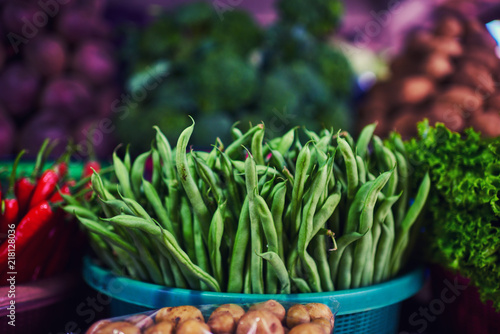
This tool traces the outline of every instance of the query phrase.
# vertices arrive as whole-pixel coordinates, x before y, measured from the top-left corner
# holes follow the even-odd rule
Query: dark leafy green
[[[423,122],[418,125],[419,136],[406,143],[410,161],[415,169],[414,177],[419,179],[428,171],[431,177],[433,187],[429,196],[429,212],[432,218],[427,225],[427,236],[430,259],[471,279],[474,284],[478,286],[483,301],[492,300],[496,309],[500,309],[500,260],[498,254],[500,243],[500,204],[498,195],[500,188],[500,138],[485,138],[470,128],[463,135],[452,132],[439,122],[435,127],[429,126],[428,122]]]

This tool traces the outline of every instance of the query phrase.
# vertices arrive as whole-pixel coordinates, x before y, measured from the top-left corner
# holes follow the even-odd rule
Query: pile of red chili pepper
[[[19,154],[12,166],[7,191],[1,193],[0,220],[0,285],[7,284],[6,279],[15,272],[17,284],[52,276],[66,270],[74,255],[78,254],[83,247],[84,239],[73,216],[63,211],[61,204],[78,189],[87,188],[93,168],[99,170],[99,165],[95,162],[89,162],[84,166],[81,179],[78,184],[68,176],[68,166],[69,154],[65,153],[48,168],[44,166],[49,150],[46,141],[41,148],[30,176],[22,175],[17,175],[18,164],[24,152]]]

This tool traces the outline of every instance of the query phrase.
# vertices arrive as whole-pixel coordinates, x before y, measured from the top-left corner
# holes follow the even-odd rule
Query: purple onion
[[[0,156],[11,155],[14,144],[15,139],[15,127],[13,122],[10,118],[2,108],[0,105]]]
[[[57,140],[57,144],[52,153],[55,157],[61,155],[65,150],[68,143],[69,133],[63,122],[57,120],[46,116],[48,115],[42,112],[31,118],[29,122],[22,128],[17,146],[17,150],[26,149],[30,157],[35,156],[39,150],[41,145],[46,138],[53,140]]]
[[[51,81],[43,92],[41,104],[45,108],[52,109],[62,114],[66,114],[72,120],[80,119],[84,117],[87,117],[92,105],[91,95],[88,88],[80,81],[68,78],[59,78]]]
[[[28,63],[31,67],[44,76],[48,76],[51,77],[56,76],[62,73],[66,64],[66,54],[65,47],[62,41],[55,36],[45,35],[43,36],[38,36],[28,43],[25,48],[25,56]]]
[[[32,70],[19,63],[15,63],[10,66],[0,74],[0,100],[8,112],[15,116],[23,116],[29,113],[35,102],[38,93],[40,80],[37,74]]]
[[[95,106],[96,114],[100,117],[110,117],[113,113],[112,107],[117,99],[118,101],[120,96],[118,88],[112,87],[114,88],[106,88],[103,92],[98,94],[96,100],[96,108]]]
[[[81,45],[74,56],[73,63],[73,67],[77,73],[78,73],[89,82],[95,85],[101,85],[110,81],[114,76],[116,72],[116,69],[113,58],[111,54],[111,47],[107,44],[94,41],[90,41]]]
[[[92,33],[93,22],[94,18],[87,12],[82,10],[69,10],[60,14],[59,19],[57,23],[57,30],[64,38],[70,42],[75,43],[80,42],[90,37]]]
[[[6,29],[8,34],[10,32],[18,34],[26,38],[30,37],[32,33],[35,35],[37,30],[40,29],[34,24],[33,19],[36,13],[41,11],[41,9],[32,4],[27,3],[22,1],[11,1],[6,3],[2,13],[2,22]],[[27,36],[23,35],[27,32]],[[28,20],[28,23],[24,22]],[[29,29],[34,27],[35,29]]]
[[[0,70],[2,69],[4,64],[7,57],[6,51],[5,47],[1,44],[0,45]]]
[[[73,136],[76,146],[76,154],[83,158],[89,155],[88,146],[89,140],[93,147],[93,150],[96,156],[101,159],[107,159],[113,151],[117,144],[115,136],[113,135],[115,126],[110,119],[106,119],[106,123],[103,123],[103,119],[94,119],[96,120],[89,119],[78,125],[73,132]]]

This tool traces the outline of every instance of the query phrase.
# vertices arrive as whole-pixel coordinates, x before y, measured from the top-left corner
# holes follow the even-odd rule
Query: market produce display
[[[496,310],[500,309],[500,272],[497,253],[500,242],[500,205],[498,195],[500,184],[499,168],[500,164],[500,137],[486,138],[471,129],[466,130],[464,135],[453,132],[440,123],[433,127],[423,121],[419,126],[419,136],[406,143],[409,159],[414,162],[415,170],[414,176],[418,178],[428,172],[432,181],[432,188],[429,198],[429,217],[426,224],[427,232],[426,248],[429,259],[470,279],[478,288],[483,301],[491,300]]]
[[[391,73],[389,79],[375,84],[360,107],[361,125],[379,121],[378,134],[385,135],[392,130],[398,131],[406,138],[416,135],[416,122],[428,118],[431,123],[442,122],[451,130],[460,132],[471,126],[489,136],[500,136],[500,91],[498,86],[500,69],[500,62],[495,52],[496,42],[489,34],[484,25],[476,18],[459,13],[450,3],[446,8],[437,9],[433,28],[429,30],[421,29],[408,36],[406,48],[401,55],[396,57],[391,64]]]
[[[16,272],[15,279],[17,283],[32,281],[46,277],[50,277],[67,269],[68,264],[73,261],[72,254],[81,254],[80,249],[83,245],[84,239],[75,220],[71,215],[65,214],[61,207],[65,197],[69,196],[74,186],[79,186],[68,176],[68,163],[64,160],[69,156],[63,155],[61,159],[48,168],[43,165],[52,146],[45,141],[32,168],[32,175],[26,175],[16,171],[24,151],[19,154],[11,169],[8,185],[1,194],[0,221],[0,277],[2,284],[6,284],[9,272]]]
[[[404,267],[416,234],[412,232],[428,195],[430,184],[428,175],[409,178],[407,154],[399,136],[395,133],[385,142],[373,135],[374,123],[364,129],[357,142],[346,132],[299,130],[310,139],[302,143],[295,128],[282,135],[269,140],[263,123],[242,132],[235,126],[230,130],[235,139],[226,145],[219,141],[210,152],[187,150],[194,128],[194,123],[182,132],[173,151],[165,135],[156,127],[156,138],[149,150],[132,159],[127,148],[123,159],[115,152],[113,156],[114,177],[94,173],[91,181],[94,192],[91,200],[74,200],[64,209],[75,214],[88,233],[96,256],[117,274],[172,287],[230,292],[261,293],[317,292],[361,287],[384,281],[395,276]],[[152,160],[152,171],[145,175],[145,162]],[[417,184],[416,191],[410,191],[412,183]]]
[[[195,333],[232,334],[249,334],[254,333],[269,334],[290,333],[329,334],[333,332],[335,320],[334,315],[330,307],[322,303],[294,304],[286,303],[282,304],[274,300],[270,300],[252,305],[225,304],[218,306],[203,306],[199,308],[192,306],[165,307],[157,311],[113,319],[102,320],[95,323],[87,330],[86,334],[111,334],[117,332],[135,334],[171,334],[176,333],[180,334]]]
[[[221,18],[209,3],[192,3],[183,5],[158,17],[154,23],[145,29],[133,29],[127,33],[129,39],[123,51],[123,57],[129,68],[128,92],[131,101],[120,106],[116,124],[121,141],[133,143],[133,149],[146,150],[154,136],[149,135],[151,124],[157,124],[170,140],[176,140],[182,129],[189,125],[188,115],[194,116],[200,126],[198,131],[193,134],[193,143],[200,145],[210,145],[221,133],[225,135],[236,120],[257,123],[263,121],[272,126],[275,132],[283,134],[285,129],[297,125],[305,125],[312,130],[333,126],[349,130],[352,125],[348,107],[353,76],[350,65],[343,53],[326,42],[325,37],[334,30],[342,12],[340,2],[319,0],[300,5],[300,1],[287,1],[276,2],[283,19],[269,28],[259,27],[248,13],[239,10],[225,11]],[[226,142],[230,137],[220,138]]]
[[[0,155],[5,156],[26,148],[28,156],[34,157],[45,139],[59,140],[59,145],[54,149],[54,154],[61,154],[65,149],[69,139],[73,138],[75,144],[79,144],[77,151],[83,157],[87,155],[85,143],[92,127],[99,127],[99,121],[110,116],[112,101],[117,98],[117,89],[114,83],[117,70],[114,55],[114,48],[110,43],[111,30],[103,16],[105,1],[97,0],[78,0],[54,2],[9,0],[0,2],[0,29],[1,33],[0,47]],[[109,138],[109,132],[100,131],[103,138],[94,146],[100,156],[110,153],[115,145]]]

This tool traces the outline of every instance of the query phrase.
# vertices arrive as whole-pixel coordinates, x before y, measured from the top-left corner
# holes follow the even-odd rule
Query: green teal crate
[[[424,282],[424,271],[421,267],[390,281],[364,288],[322,293],[261,295],[255,294],[220,293],[173,288],[138,281],[118,276],[98,266],[88,258],[84,258],[83,279],[94,289],[110,298],[110,308],[111,316],[115,317],[158,309],[167,306],[221,304],[231,303],[242,304],[249,304],[270,299],[289,302],[302,303],[319,302],[329,304],[334,300],[340,304],[335,323],[335,334],[345,334],[349,333],[362,334],[366,333],[387,334],[397,333],[401,302],[419,292]]]

